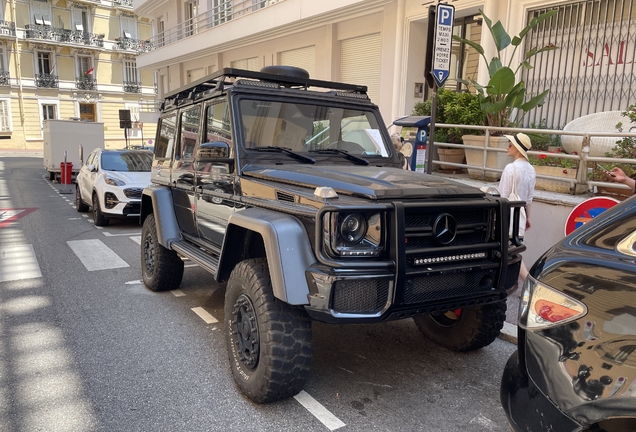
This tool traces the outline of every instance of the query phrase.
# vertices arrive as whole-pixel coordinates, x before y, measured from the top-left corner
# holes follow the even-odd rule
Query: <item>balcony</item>
[[[154,47],[154,43],[149,40],[144,41],[126,37],[116,38],[116,44],[114,49],[124,51],[132,51],[136,53],[142,53],[151,51]]]
[[[142,84],[141,82],[131,81],[125,81],[124,80],[123,85],[124,92],[129,93],[141,93],[141,88]]]
[[[27,39],[35,39],[59,43],[66,43],[74,45],[80,45],[84,47],[104,48],[104,35],[91,33],[80,31],[74,31],[66,29],[56,28],[50,26],[34,24],[27,24],[25,27]]]
[[[0,86],[9,86],[10,84],[10,76],[8,71],[0,70]]]
[[[76,78],[76,88],[80,90],[84,90],[93,91],[97,90],[97,85],[96,80],[92,77],[86,76],[84,77],[80,77]]]
[[[8,21],[0,20],[0,38],[15,38],[16,36],[16,32],[15,23],[10,21]]]
[[[51,74],[35,74],[35,82],[37,87],[44,88],[59,88],[59,81],[58,76]]]
[[[132,9],[133,7],[133,1],[131,0],[113,0],[113,3],[115,7],[120,7]]]

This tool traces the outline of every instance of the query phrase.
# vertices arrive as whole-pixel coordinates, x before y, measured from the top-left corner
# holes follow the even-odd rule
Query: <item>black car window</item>
[[[158,159],[162,159],[171,158],[173,149],[176,132],[176,123],[177,115],[175,113],[159,120],[157,139],[155,145],[155,157]]]
[[[181,113],[180,134],[180,145],[175,157],[176,158],[188,159],[193,159],[195,149],[198,145],[199,141],[201,110],[201,106],[196,106],[184,111]]]
[[[138,172],[148,172],[151,170],[152,162],[152,155],[147,152],[106,152],[102,154],[101,161],[101,169],[111,171]]]

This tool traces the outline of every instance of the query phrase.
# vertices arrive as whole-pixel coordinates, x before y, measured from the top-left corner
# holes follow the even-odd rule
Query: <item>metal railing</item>
[[[10,84],[10,76],[9,71],[0,70],[0,86],[9,86]]]
[[[59,80],[57,75],[49,74],[35,74],[35,82],[37,87],[46,88],[59,88]]]
[[[16,35],[16,30],[15,23],[10,21],[0,20],[0,36],[10,36],[15,37]]]
[[[158,100],[140,100],[139,103],[139,109],[140,113],[155,113],[159,112],[161,107],[162,101]]]
[[[159,48],[174,43],[225,23],[237,18],[245,16],[284,0],[246,0],[238,1],[227,0],[218,2],[221,3],[209,11],[187,20],[174,27],[157,34],[150,39],[152,49]]]
[[[123,7],[127,7],[132,8],[133,6],[133,1],[131,0],[113,0],[113,3],[117,6]]]
[[[43,25],[33,24],[27,24],[25,27],[27,39],[39,39],[62,43],[66,43],[89,46],[93,46],[103,48],[105,35],[101,34],[97,34],[81,31],[76,31]]]
[[[83,76],[85,77],[80,77],[76,78],[76,88],[80,90],[95,90],[97,89],[97,85],[96,81],[93,77]]]
[[[115,49],[120,50],[129,51],[133,51],[137,53],[141,53],[148,52],[154,49],[154,42],[151,40],[139,40],[125,37],[121,37],[116,39],[116,44]]]
[[[636,166],[636,159],[630,159],[610,157],[590,156],[590,142],[593,137],[607,137],[614,138],[618,141],[627,137],[636,139],[636,133],[580,132],[544,129],[514,128],[501,128],[478,126],[446,124],[436,124],[434,128],[457,128],[483,131],[485,136],[485,147],[462,144],[440,143],[433,142],[433,146],[439,146],[469,150],[476,150],[483,153],[482,163],[478,165],[471,165],[467,163],[456,163],[435,159],[431,162],[437,166],[442,165],[455,167],[462,169],[480,170],[485,176],[485,172],[503,172],[503,168],[487,167],[488,153],[507,153],[507,149],[489,147],[493,132],[503,132],[507,134],[522,132],[526,134],[538,135],[575,136],[582,138],[581,152],[577,154],[555,153],[544,151],[535,151],[531,150],[527,152],[529,156],[537,158],[546,157],[558,159],[570,160],[577,166],[576,178],[570,178],[540,174],[536,174],[536,178],[568,183],[571,194],[579,194],[593,192],[595,186],[616,188],[630,190],[626,185],[604,181],[593,180],[589,178],[597,163],[610,165],[621,164],[628,164]]]
[[[125,81],[124,80],[123,85],[124,92],[129,93],[141,93],[142,82],[130,81]]]

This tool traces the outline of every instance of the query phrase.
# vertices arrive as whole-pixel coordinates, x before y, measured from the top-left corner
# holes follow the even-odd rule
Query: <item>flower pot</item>
[[[508,156],[506,152],[500,152],[488,151],[487,154],[485,167],[503,170],[506,165],[514,160]],[[482,170],[474,169],[468,169],[469,176],[473,179],[491,181],[498,181],[501,176],[501,172],[489,171],[485,171],[485,174]],[[465,154],[468,165],[479,166],[483,166],[483,162],[484,152],[480,150],[465,148]],[[461,136],[465,145],[485,147],[486,140],[486,136],[468,135]],[[509,141],[506,137],[491,137],[489,143],[489,148],[507,149]]]
[[[464,162],[465,154],[464,149],[452,148],[437,148],[438,152],[440,161],[461,164]],[[438,169],[451,170],[462,170],[462,168],[460,167],[449,165],[440,164]]]
[[[558,180],[544,179],[537,177],[535,187],[536,189],[540,190],[563,193],[571,193],[571,184],[568,182],[563,182]],[[571,179],[576,179],[578,169],[569,169],[561,167],[547,166],[533,166],[537,175],[548,175],[554,177],[561,177]]]

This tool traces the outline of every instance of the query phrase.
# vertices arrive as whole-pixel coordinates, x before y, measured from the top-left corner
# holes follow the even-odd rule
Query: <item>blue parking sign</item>
[[[433,53],[433,75],[438,87],[442,87],[449,75],[450,71],[450,65],[452,46],[453,26],[455,9],[453,5],[437,4],[436,17],[435,41]]]

